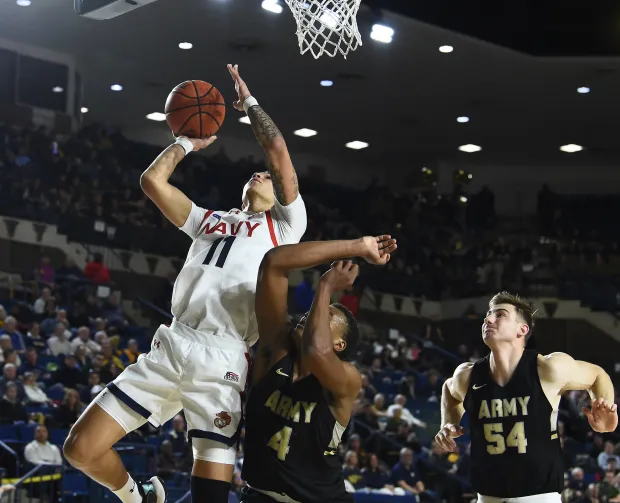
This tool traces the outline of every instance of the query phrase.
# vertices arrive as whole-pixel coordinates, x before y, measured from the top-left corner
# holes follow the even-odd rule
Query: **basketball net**
[[[362,44],[361,38],[357,25],[356,16],[362,0],[286,0],[287,4],[293,13],[297,24],[297,35],[301,54],[310,51],[315,59],[324,54],[333,57],[338,53],[342,54],[345,60],[349,51],[353,51]]]

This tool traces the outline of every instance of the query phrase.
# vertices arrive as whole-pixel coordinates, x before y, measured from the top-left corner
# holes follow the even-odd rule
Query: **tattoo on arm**
[[[278,201],[282,202],[285,201],[284,186],[284,178],[283,176],[273,163],[269,162],[268,165],[268,169],[271,176],[275,194]],[[292,178],[293,190],[293,196],[295,200],[299,194],[299,188],[297,174],[293,168]]]
[[[273,121],[264,111],[260,106],[253,106],[248,109],[248,116],[250,119],[252,127],[259,144],[265,148],[277,137],[282,137],[281,133]]]

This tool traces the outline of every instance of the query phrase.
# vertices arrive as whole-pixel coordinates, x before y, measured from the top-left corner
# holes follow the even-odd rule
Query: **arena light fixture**
[[[461,195],[459,199],[461,203],[467,203],[468,199],[466,198],[468,197],[462,196]]]
[[[482,150],[482,147],[472,144],[467,144],[459,147],[459,150],[463,152],[469,153],[473,153],[478,152]]]
[[[178,44],[178,47],[183,50],[189,50],[193,48],[193,44],[189,42],[182,42]]]
[[[371,32],[370,36],[373,40],[378,41],[384,43],[391,43],[393,39],[394,31],[393,29],[387,26],[379,24],[374,24]]]
[[[334,85],[333,81],[329,80],[321,80],[320,85],[324,87],[330,87]]]
[[[240,124],[241,123],[246,124],[251,124],[251,122],[248,116],[244,116],[239,119]]]
[[[568,144],[560,147],[560,150],[567,153],[575,153],[583,150],[583,146],[575,144]]]
[[[578,93],[583,94],[588,94],[590,92],[590,88],[588,87],[579,87],[577,90]]]
[[[26,7],[31,5],[31,0],[16,0],[16,4],[19,6]]]
[[[449,53],[453,52],[454,49],[453,46],[448,45],[444,45],[439,47],[439,51],[443,53]]]
[[[466,116],[461,116],[457,118],[457,122],[460,123],[466,123],[470,121],[470,118]]]
[[[346,147],[351,149],[358,150],[365,148],[366,148],[370,145],[368,143],[361,141],[353,141],[345,144]]]
[[[307,128],[301,128],[301,129],[294,131],[294,134],[298,136],[305,137],[311,137],[317,135],[317,131]]]
[[[146,115],[147,119],[159,122],[166,120],[166,116],[164,113],[158,112],[154,112]]]
[[[81,107],[81,110],[80,110],[82,114],[88,113],[89,111],[90,110],[86,107]]]
[[[122,85],[116,84],[112,84],[110,88],[113,91],[118,92],[123,90],[123,89]]]
[[[278,2],[277,0],[263,0],[262,4],[262,8],[270,12],[278,14],[282,13],[283,8],[282,7]]]
[[[56,86],[51,90],[55,93],[61,93],[65,90],[63,88],[59,86]]]

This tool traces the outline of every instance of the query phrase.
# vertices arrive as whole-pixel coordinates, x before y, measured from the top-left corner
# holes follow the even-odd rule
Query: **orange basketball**
[[[185,136],[191,138],[207,138],[215,134],[222,125],[226,113],[224,100],[220,92],[211,84],[198,80],[190,80],[180,84],[173,89],[166,100],[165,111],[167,123],[175,136]]]

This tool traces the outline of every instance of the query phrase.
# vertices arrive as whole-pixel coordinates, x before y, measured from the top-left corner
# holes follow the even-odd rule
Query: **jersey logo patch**
[[[483,387],[487,385],[485,384],[478,386],[476,385],[472,385],[472,389],[475,390],[481,389]]]
[[[213,214],[212,216],[217,219],[220,220],[221,218],[221,216],[217,214]]]
[[[233,372],[227,372],[225,375],[224,379],[233,382],[239,382],[239,375]]]
[[[160,347],[161,342],[158,340],[153,340],[153,346],[157,349],[161,348]]]
[[[289,377],[289,375],[284,373],[283,374],[282,368],[278,368],[276,371],[277,374],[280,375],[287,377]]]
[[[324,455],[327,456],[331,456],[336,455],[337,452],[335,451],[324,451]]]
[[[217,414],[216,413],[216,418],[214,421],[214,425],[219,428],[221,429],[227,426],[231,423],[232,419],[228,412],[223,411]]]

